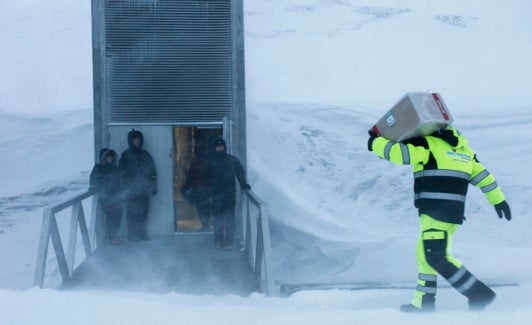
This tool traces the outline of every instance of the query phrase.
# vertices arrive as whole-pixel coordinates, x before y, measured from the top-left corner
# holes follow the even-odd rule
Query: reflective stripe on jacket
[[[469,182],[482,190],[489,202],[493,205],[502,202],[505,198],[493,175],[478,161],[474,152],[468,145],[467,140],[457,131],[450,127],[446,129],[454,138],[451,144],[443,138],[433,135],[412,139],[401,143],[392,141],[382,137],[378,137],[373,141],[372,148],[373,152],[379,156],[399,165],[412,165],[414,173],[414,200],[420,214],[424,213],[438,220],[451,223],[459,224],[463,223],[466,196]]]

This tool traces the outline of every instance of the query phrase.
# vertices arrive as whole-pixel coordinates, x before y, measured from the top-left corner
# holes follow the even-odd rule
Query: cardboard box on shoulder
[[[372,128],[373,132],[388,139],[400,142],[412,138],[430,134],[451,124],[454,121],[451,115],[439,93],[417,92],[414,92],[405,94]]]

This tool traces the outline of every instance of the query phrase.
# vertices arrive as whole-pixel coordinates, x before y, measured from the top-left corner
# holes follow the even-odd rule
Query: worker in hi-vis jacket
[[[468,302],[470,310],[482,310],[494,300],[495,294],[487,285],[479,280],[459,261],[451,255],[450,249],[453,235],[464,219],[465,201],[469,183],[481,189],[490,203],[494,206],[499,218],[511,219],[511,211],[503,193],[492,175],[479,161],[465,138],[453,127],[449,126],[430,135],[399,142],[392,141],[369,131],[368,149],[380,157],[399,165],[412,165],[414,174],[414,195],[415,205],[418,210],[421,230],[416,252],[418,267],[418,278],[414,296],[410,304],[402,305],[400,310],[404,312],[431,312],[435,310],[435,298],[437,286],[437,273],[446,279],[455,289],[468,298]]]

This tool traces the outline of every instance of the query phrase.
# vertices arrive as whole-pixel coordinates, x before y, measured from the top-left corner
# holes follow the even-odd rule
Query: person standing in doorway
[[[186,199],[195,207],[201,223],[201,232],[206,232],[210,230],[210,208],[209,185],[204,177],[204,168],[207,158],[207,154],[206,145],[197,145],[194,153],[194,157],[185,184],[181,187],[181,192]]]
[[[369,131],[368,149],[378,156],[398,165],[412,165],[414,173],[414,202],[419,214],[420,232],[416,253],[418,268],[418,278],[414,296],[410,303],[399,307],[402,312],[433,312],[435,308],[435,300],[437,288],[437,275],[440,275],[462,294],[467,297],[470,310],[482,310],[492,302],[497,294],[483,282],[476,278],[462,263],[452,256],[450,251],[453,235],[464,220],[465,201],[469,184],[479,187],[500,218],[511,220],[511,211],[503,193],[492,174],[481,164],[473,150],[469,147],[467,139],[455,128],[449,126],[432,134],[400,142],[392,141]]]
[[[242,190],[251,190],[251,186],[247,183],[244,169],[240,161],[234,156],[227,153],[226,142],[221,136],[214,141],[212,154],[209,158],[204,169],[204,177],[209,185],[213,228],[214,228],[214,238],[216,248],[222,248],[231,249],[234,243],[236,187],[235,176],[238,181]]]
[[[143,135],[140,131],[132,129],[128,134],[127,140],[129,148],[122,153],[118,165],[119,169],[123,172],[125,196],[125,210],[128,227],[128,240],[134,241],[143,240],[150,240],[147,229],[148,209],[149,209],[150,197],[157,193],[157,177],[155,165],[152,157],[149,152],[143,149],[144,139]]]
[[[94,165],[90,175],[90,190],[98,190],[98,201],[104,213],[107,238],[112,245],[117,245],[121,243],[117,236],[120,226],[122,215],[122,202],[121,198],[122,190],[122,175],[117,166],[117,155],[115,151],[108,148],[104,148],[100,150],[100,162]]]

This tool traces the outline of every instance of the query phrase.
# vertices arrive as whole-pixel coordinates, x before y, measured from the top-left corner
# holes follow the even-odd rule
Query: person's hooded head
[[[434,132],[431,136],[439,138],[443,140],[448,143],[451,147],[456,148],[463,148],[468,146],[468,142],[466,138],[462,135],[460,131],[451,126],[449,126],[444,129]]]
[[[107,148],[104,148],[100,150],[100,163],[103,164],[111,164],[115,165],[117,161],[117,155],[115,151],[111,149]]]
[[[226,154],[227,150],[226,143],[223,137],[218,137],[214,140],[213,145],[213,151],[214,155],[222,155]]]
[[[128,133],[128,142],[129,148],[134,149],[138,149],[142,147],[143,143],[143,135],[140,131],[133,129]]]

